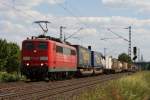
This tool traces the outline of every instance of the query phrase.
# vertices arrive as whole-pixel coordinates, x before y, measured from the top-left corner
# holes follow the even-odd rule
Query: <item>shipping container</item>
[[[107,56],[105,59],[105,69],[110,69],[111,71],[112,67],[112,57],[111,56]]]
[[[123,68],[123,66],[122,62],[118,61],[118,68],[121,69]]]
[[[118,60],[114,58],[112,60],[112,69],[117,69],[118,67]]]
[[[74,45],[75,48],[76,46],[77,52],[77,67],[83,68],[90,67],[91,67],[91,51],[89,49],[79,45]]]
[[[98,67],[102,68],[103,67],[102,60],[102,54],[98,52],[92,51],[91,54],[91,63],[92,67]]]
[[[122,64],[124,65],[122,67],[123,71],[127,71],[128,69],[128,63],[124,62]]]
[[[118,61],[118,68],[117,72],[121,72],[123,67],[123,66],[122,62]]]
[[[112,63],[112,71],[117,72],[121,72],[122,70],[122,64],[119,60],[118,62],[118,59],[113,58],[112,61],[113,65]]]

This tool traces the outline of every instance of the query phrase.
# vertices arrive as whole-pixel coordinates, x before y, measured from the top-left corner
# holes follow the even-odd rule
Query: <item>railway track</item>
[[[21,88],[20,84],[18,87],[2,88],[0,90],[0,100],[33,100],[33,99],[37,100],[41,99],[46,100],[51,100],[58,99],[58,97],[62,99],[62,98],[66,98],[71,96],[77,92],[78,91],[80,91],[88,87],[92,87],[96,85],[97,84],[105,82],[109,80],[110,80],[114,79],[119,78],[125,75],[128,75],[128,73],[119,73],[117,74],[103,75],[92,77],[88,77],[84,78],[76,79],[61,81],[52,82],[46,83],[42,82],[36,83],[32,83],[28,85],[22,86]]]

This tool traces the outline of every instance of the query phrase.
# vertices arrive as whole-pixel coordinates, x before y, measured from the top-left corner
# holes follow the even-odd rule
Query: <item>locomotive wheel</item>
[[[68,78],[71,79],[73,78],[75,73],[73,72],[68,72]]]
[[[56,80],[56,74],[54,73],[49,73],[49,79],[52,81]]]

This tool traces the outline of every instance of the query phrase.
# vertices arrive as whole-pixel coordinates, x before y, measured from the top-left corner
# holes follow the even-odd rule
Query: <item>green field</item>
[[[80,95],[78,99],[81,100],[150,100],[150,71],[144,71],[142,72],[138,72],[133,75],[121,78],[121,79],[111,81],[104,85],[99,85],[94,89],[87,90],[85,91]]]

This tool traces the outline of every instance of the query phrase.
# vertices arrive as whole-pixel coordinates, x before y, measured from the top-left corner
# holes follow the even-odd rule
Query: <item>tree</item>
[[[7,43],[7,41],[5,40],[0,39],[0,71],[4,71],[4,67],[7,63],[7,61],[9,53]]]
[[[132,63],[131,57],[125,53],[123,53],[118,56],[118,60],[122,62],[126,62],[130,64]]]
[[[5,40],[0,39],[0,71],[4,71],[11,72],[18,71],[20,63],[20,49],[18,45],[14,43],[7,43],[7,41]]]
[[[14,43],[8,43],[8,46],[7,44],[9,51],[9,53],[6,65],[5,66],[6,71],[10,73],[11,72],[13,72],[18,71],[20,63],[20,49],[18,45]]]

